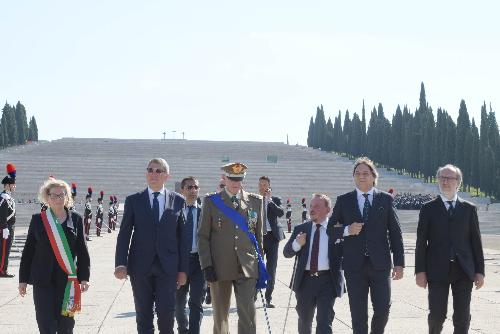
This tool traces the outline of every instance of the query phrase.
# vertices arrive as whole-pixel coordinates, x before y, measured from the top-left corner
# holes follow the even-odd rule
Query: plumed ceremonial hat
[[[16,182],[16,168],[14,164],[10,163],[6,165],[7,174],[9,174],[3,178],[2,183],[3,184],[15,184]]]

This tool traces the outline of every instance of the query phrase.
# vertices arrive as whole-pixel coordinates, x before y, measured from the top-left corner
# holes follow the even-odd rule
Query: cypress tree
[[[20,145],[25,144],[28,136],[28,125],[27,121],[26,110],[24,106],[18,101],[15,108],[15,115],[17,127],[17,133],[18,137],[16,143]]]
[[[324,146],[324,142],[326,123],[325,117],[323,109],[323,108],[322,104],[320,107],[317,107],[317,111],[316,116],[314,123],[315,124],[314,129],[314,134],[315,134],[313,143],[313,147],[316,148],[323,148]]]
[[[457,119],[456,137],[455,152],[455,164],[461,168],[463,172],[464,176],[463,184],[468,184],[469,182],[468,176],[470,175],[470,171],[468,167],[468,163],[471,155],[471,149],[470,142],[471,138],[470,127],[471,127],[466,105],[464,100],[461,100],[458,118]],[[469,140],[469,144],[467,143]]]
[[[307,142],[307,146],[309,147],[313,147],[314,135],[314,124],[313,117],[311,116],[308,133]]]

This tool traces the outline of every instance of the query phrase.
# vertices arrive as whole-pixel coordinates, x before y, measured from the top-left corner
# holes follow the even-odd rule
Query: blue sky
[[[360,112],[363,99],[369,111],[381,101],[387,116],[392,115],[398,105],[408,105],[413,111],[417,105],[421,81],[425,83],[428,103],[435,109],[443,107],[456,119],[461,98],[465,100],[471,117],[478,119],[483,100],[498,111],[500,103],[500,27],[497,16],[500,6],[494,1],[342,1],[246,1],[89,1],[82,3],[63,1],[14,1],[0,5],[0,100],[14,104],[20,99],[30,114],[36,116],[41,140],[64,137],[161,138],[164,130],[169,138],[179,138],[182,131],[188,139],[285,141],[288,133],[291,143],[305,144],[308,122],[319,104],[323,104],[327,116],[336,116],[339,111]]]

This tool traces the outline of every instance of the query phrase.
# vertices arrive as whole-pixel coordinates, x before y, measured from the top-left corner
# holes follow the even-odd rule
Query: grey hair
[[[442,171],[447,169],[448,170],[452,170],[457,175],[458,181],[458,187],[459,189],[462,183],[463,176],[462,172],[460,168],[452,164],[446,164],[445,166],[439,167],[436,173],[436,179],[438,179]]]
[[[153,163],[159,164],[164,171],[168,174],[169,174],[169,166],[165,159],[161,158],[154,158],[150,160],[147,165],[148,166]]]
[[[314,193],[313,195],[312,193],[312,199],[317,198],[322,199],[325,203],[325,204],[328,208],[332,208],[332,202],[329,196],[325,194],[318,193]]]

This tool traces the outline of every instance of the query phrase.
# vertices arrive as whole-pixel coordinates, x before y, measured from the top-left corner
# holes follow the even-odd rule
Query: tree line
[[[433,182],[437,168],[449,163],[459,166],[463,173],[463,190],[470,191],[473,186],[477,193],[482,192],[487,196],[500,198],[500,134],[494,111],[484,103],[481,107],[481,118],[479,128],[474,118],[470,119],[465,101],[460,102],[459,112],[456,123],[444,109],[438,107],[435,118],[433,110],[426,101],[425,88],[422,82],[420,92],[419,107],[412,113],[407,106],[397,107],[391,122],[385,117],[382,103],[371,111],[369,124],[366,123],[365,106],[363,101],[361,119],[356,112],[350,117],[349,111],[345,112],[343,122],[341,112],[332,121],[330,117],[326,121],[323,106],[317,107],[315,119],[311,116],[307,140],[307,146],[325,151],[334,152],[353,158],[361,156],[368,156],[380,166],[394,169],[399,172],[422,178],[427,182]]]
[[[6,102],[2,110],[2,115],[0,121],[0,148],[24,144],[29,141],[38,141],[38,131],[36,121],[33,115],[28,122],[27,118],[26,109],[24,105],[18,101],[16,105],[10,105]]]

